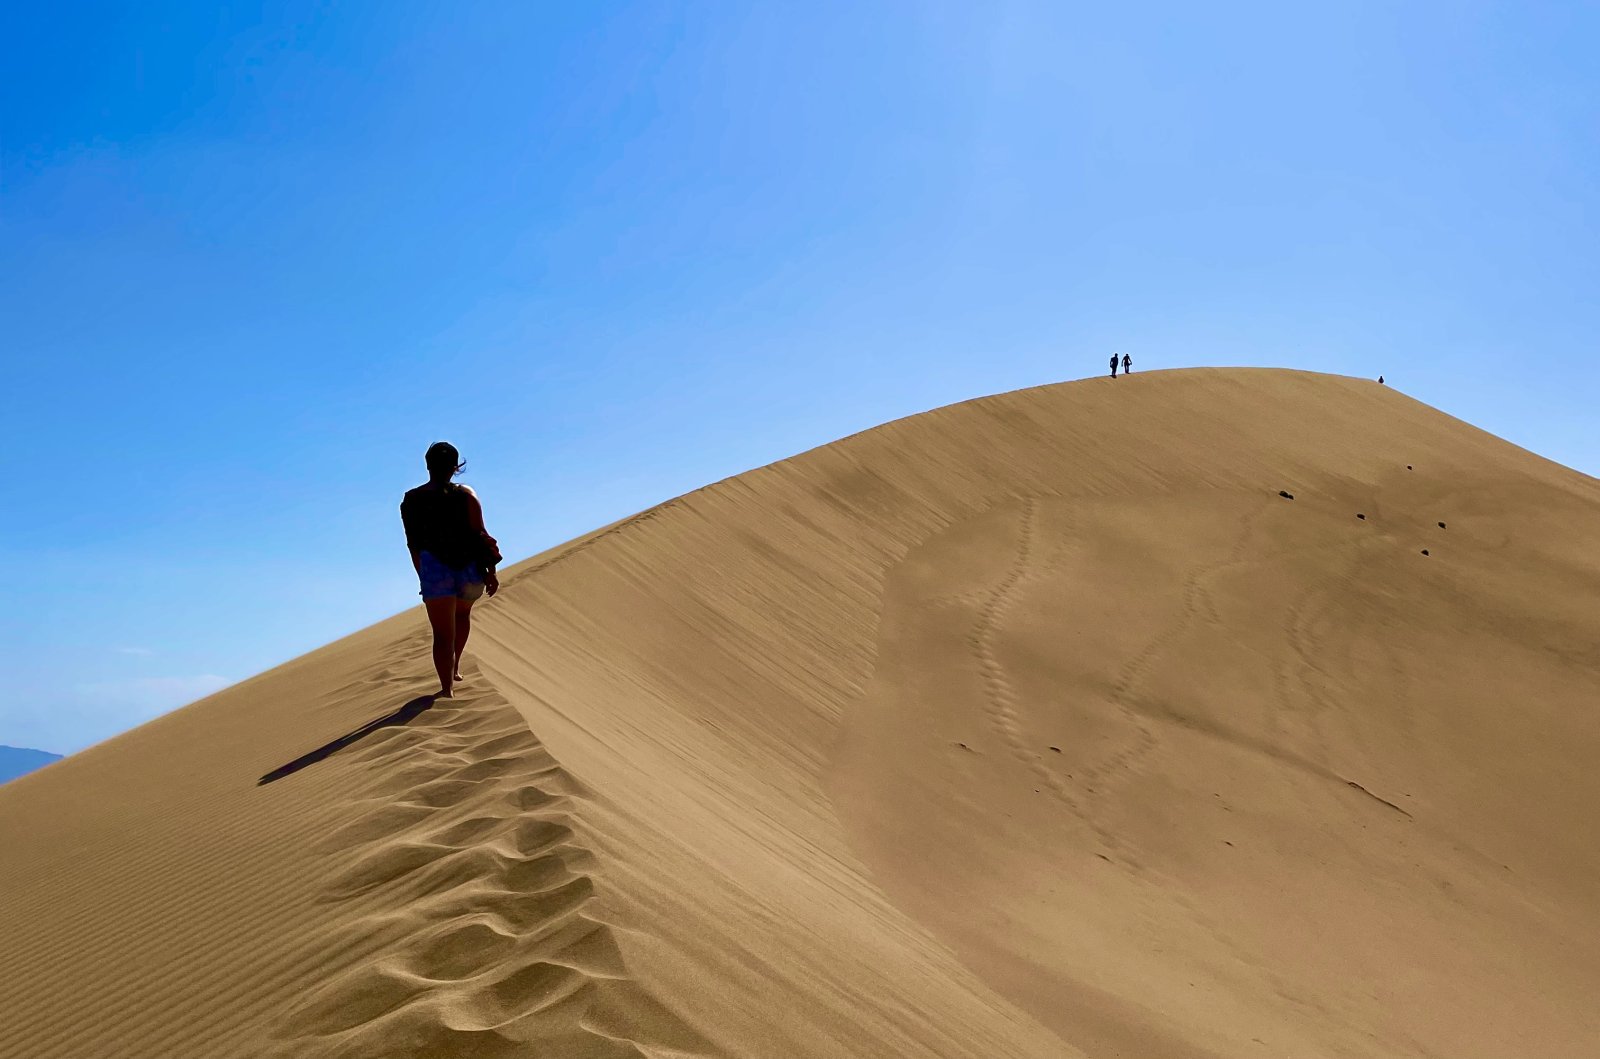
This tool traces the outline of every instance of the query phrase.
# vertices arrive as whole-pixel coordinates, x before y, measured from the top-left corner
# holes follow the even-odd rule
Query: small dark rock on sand
[[[1364,513],[1357,513],[1356,517],[1361,520],[1367,519]]]
[[[1288,499],[1293,500],[1294,496],[1288,492],[1280,490],[1278,496]]]
[[[1421,552],[1424,556],[1428,556],[1430,554],[1428,549],[1422,549]]]
[[[1439,528],[1444,529],[1446,528],[1446,523],[1442,521],[1437,523]]]

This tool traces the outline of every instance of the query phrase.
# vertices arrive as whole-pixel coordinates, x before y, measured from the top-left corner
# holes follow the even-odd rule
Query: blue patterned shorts
[[[419,553],[420,594],[424,600],[443,598],[456,598],[466,600],[476,600],[483,594],[484,588],[482,570],[475,564],[457,568],[448,567],[425,550]]]

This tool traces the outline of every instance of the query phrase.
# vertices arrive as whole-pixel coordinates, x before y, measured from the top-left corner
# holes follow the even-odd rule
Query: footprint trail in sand
[[[352,819],[327,836],[318,849],[331,863],[324,901],[361,903],[363,909],[328,940],[329,962],[348,964],[315,987],[283,1020],[271,1059],[432,1059],[443,1056],[506,1057],[545,1054],[582,1059],[625,1059],[659,1054],[688,1055],[707,1052],[704,1041],[629,978],[612,928],[594,917],[594,856],[583,846],[574,821],[574,785],[517,713],[494,691],[479,691],[439,703],[411,727],[384,730],[352,754],[351,762],[373,774]]]

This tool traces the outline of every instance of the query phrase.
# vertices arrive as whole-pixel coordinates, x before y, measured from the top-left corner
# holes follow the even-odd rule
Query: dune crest
[[[505,700],[487,691],[436,703],[412,726],[388,729],[351,754],[350,761],[370,769],[372,778],[350,810],[358,816],[319,845],[338,865],[326,884],[323,901],[363,910],[328,940],[330,951],[366,951],[372,954],[322,981],[285,1015],[276,1032],[282,1044],[264,1054],[289,1057],[380,1056],[408,1059],[453,1055],[525,1056],[531,1046],[579,1059],[620,1059],[648,1054],[640,1046],[660,1045],[683,1055],[706,1054],[704,1042],[627,976],[612,929],[586,914],[595,892],[591,857],[573,827],[571,794],[576,787]]]
[[[1600,843],[1582,815],[1596,802],[1599,555],[1586,543],[1600,513],[1600,485],[1370,382],[1278,370],[1191,370],[1099,379],[986,398],[899,421],[706,488],[513,567],[478,619],[463,697],[416,709],[428,669],[420,614],[400,616],[0,789],[0,903],[9,936],[0,957],[0,1056],[514,1057],[1085,1056],[1589,1056],[1600,1030],[1592,995],[1600,984]]]

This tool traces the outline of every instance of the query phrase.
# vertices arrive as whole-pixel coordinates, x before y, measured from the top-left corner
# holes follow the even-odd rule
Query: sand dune
[[[1195,370],[1099,379],[982,399],[896,422],[701,490],[514,567],[477,621],[465,696],[424,709],[429,667],[420,612],[397,617],[0,789],[0,1057],[27,1057],[880,1057],[1587,1056],[1600,1053],[1600,833],[1588,815],[1599,801],[1600,573],[1600,485],[1373,383],[1293,371]]]

